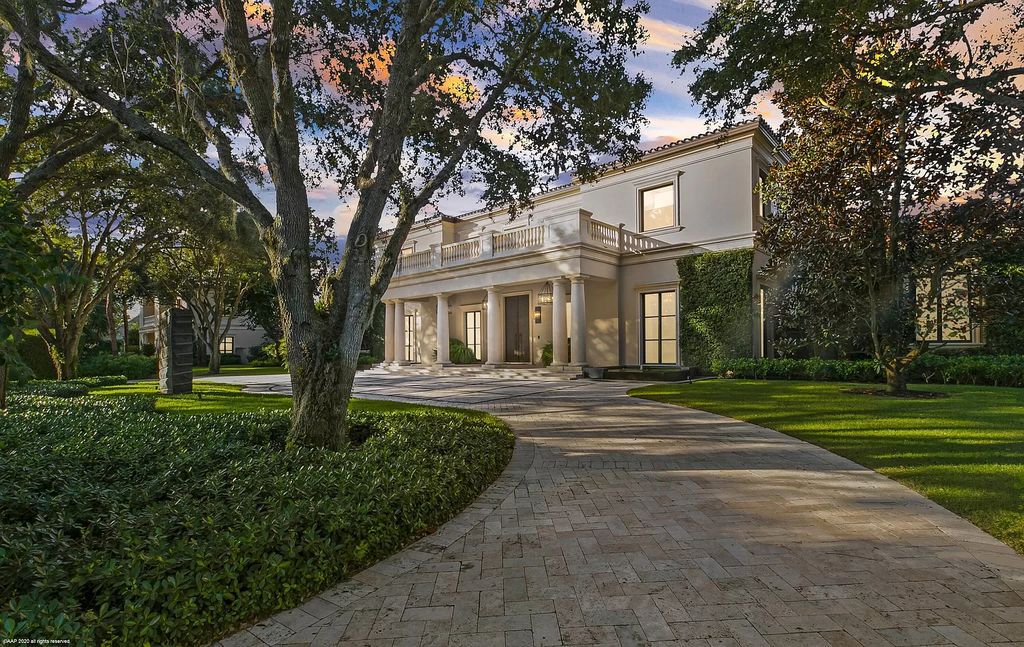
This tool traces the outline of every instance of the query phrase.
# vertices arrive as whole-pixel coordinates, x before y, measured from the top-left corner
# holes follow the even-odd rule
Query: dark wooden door
[[[529,299],[528,295],[505,297],[505,362],[530,362]]]

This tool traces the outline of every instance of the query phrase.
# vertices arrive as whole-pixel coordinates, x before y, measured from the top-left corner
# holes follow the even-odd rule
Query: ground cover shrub
[[[81,378],[66,381],[50,380],[32,380],[16,385],[13,391],[21,394],[54,397],[78,397],[86,395],[90,389],[100,387],[127,384],[128,380],[124,375],[116,376],[101,376]]]
[[[243,623],[292,606],[433,529],[462,509],[499,474],[512,454],[513,438],[507,427],[494,419],[435,409],[412,412],[353,412],[359,445],[340,452],[285,447],[288,412],[250,412],[224,416],[156,413],[151,396],[59,399],[18,393],[12,396],[8,413],[0,416],[0,626],[4,637],[66,639],[75,644],[204,644]]]
[[[98,353],[82,359],[79,363],[78,372],[80,377],[123,375],[130,379],[142,379],[154,376],[156,372],[156,359],[145,355],[133,354],[126,354],[112,355],[108,353]]]
[[[918,358],[909,368],[910,381],[925,383],[1024,387],[1024,355],[994,355],[929,353]],[[752,379],[773,379],[866,382],[880,382],[885,380],[873,360],[786,359],[764,359],[742,358],[718,361],[713,366],[714,373],[724,377]]]

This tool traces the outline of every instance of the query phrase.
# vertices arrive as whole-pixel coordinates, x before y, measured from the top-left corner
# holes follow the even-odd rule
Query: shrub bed
[[[85,396],[90,389],[105,386],[122,385],[128,382],[127,377],[122,375],[112,376],[101,376],[80,378],[65,381],[49,380],[32,380],[17,385],[11,390],[19,394],[64,398]]]
[[[1024,355],[947,355],[932,353],[919,358],[908,368],[911,381],[927,383],[1024,387]],[[866,382],[880,382],[884,379],[873,360],[780,359],[760,359],[744,358],[719,361],[714,366],[714,372],[720,376],[751,379],[779,379]]]
[[[142,379],[150,377],[156,374],[156,359],[145,355],[131,354],[110,355],[109,353],[100,353],[82,359],[79,363],[78,374],[82,377],[116,375],[123,375],[130,379]]]
[[[68,639],[74,644],[202,644],[235,629],[239,624],[294,605],[431,530],[457,513],[499,474],[512,454],[513,436],[501,422],[448,411],[353,413],[354,431],[362,445],[338,452],[285,448],[286,412],[241,413],[231,416],[158,414],[150,397],[62,399],[16,394],[0,421],[0,623],[5,637]]]

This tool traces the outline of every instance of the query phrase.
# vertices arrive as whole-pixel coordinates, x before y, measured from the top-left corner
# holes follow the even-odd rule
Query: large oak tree
[[[970,276],[986,258],[1005,253],[1024,232],[1022,165],[1024,157],[1024,5],[1003,0],[916,0],[901,3],[861,0],[839,4],[825,0],[768,0],[762,3],[723,0],[700,31],[675,54],[675,64],[695,74],[691,89],[706,115],[732,119],[768,94],[781,110],[783,139],[792,161],[772,171],[764,189],[780,208],[767,218],[758,242],[772,258],[766,271],[779,282],[780,329],[801,332],[807,342],[830,343],[862,332],[892,391],[904,391],[907,365],[931,347],[937,332],[971,325]],[[944,310],[942,321],[927,313]]]
[[[281,308],[294,396],[291,442],[333,449],[347,443],[347,407],[364,329],[388,284],[413,219],[440,196],[466,179],[483,181],[486,202],[521,204],[559,172],[571,168],[583,179],[591,175],[602,156],[634,154],[649,83],[625,70],[643,34],[639,21],[646,4],[606,0],[395,0],[371,3],[328,0],[276,0],[251,4],[243,0],[127,2],[105,5],[99,29],[110,35],[110,47],[91,50],[105,71],[117,69],[124,81],[98,76],[50,45],[77,15],[66,6],[35,0],[0,0],[0,18],[41,66],[136,137],[176,155],[196,175],[231,198],[255,220],[267,252]],[[323,179],[335,182],[355,206],[341,261],[322,284],[314,281],[310,267],[310,188]],[[379,254],[373,249],[383,217],[395,223]],[[273,196],[264,202],[254,185],[266,181]],[[31,23],[32,7],[47,19]]]

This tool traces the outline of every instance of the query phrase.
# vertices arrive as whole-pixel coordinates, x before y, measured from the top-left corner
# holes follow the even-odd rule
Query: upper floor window
[[[674,184],[668,184],[662,186],[646,189],[640,191],[640,231],[647,231],[675,226],[675,191]]]

